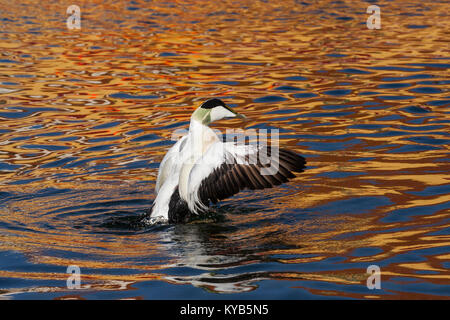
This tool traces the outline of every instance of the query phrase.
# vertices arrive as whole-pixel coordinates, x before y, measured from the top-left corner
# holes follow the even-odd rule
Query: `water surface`
[[[268,299],[361,298],[365,299],[448,298],[450,294],[450,184],[449,180],[450,102],[449,6],[447,1],[381,1],[382,29],[367,30],[367,2],[359,1],[127,1],[81,2],[81,30],[66,29],[66,9],[73,1],[34,2],[21,0],[0,2],[0,297],[6,299],[58,299],[73,298],[100,299],[142,298],[149,299]],[[216,217],[184,225],[148,226],[140,224],[138,218],[151,206],[158,167],[175,131],[187,128],[191,112],[208,97],[219,97],[251,119],[246,128],[280,130],[281,144],[307,157],[308,169],[291,182],[276,189],[242,193],[221,203]],[[366,267],[377,264],[382,270],[381,290],[368,290]],[[81,267],[81,290],[68,290],[66,284],[68,265]],[[218,129],[240,126],[239,122],[230,120],[214,125]]]

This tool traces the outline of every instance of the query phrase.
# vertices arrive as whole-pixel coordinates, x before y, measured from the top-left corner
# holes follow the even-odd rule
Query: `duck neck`
[[[213,130],[193,117],[191,119],[189,130],[190,140],[191,146],[193,153],[200,156],[204,154],[204,153],[208,148],[211,144],[219,140],[217,136]]]

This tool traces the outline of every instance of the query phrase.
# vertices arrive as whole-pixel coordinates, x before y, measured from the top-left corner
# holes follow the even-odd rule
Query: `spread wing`
[[[265,148],[252,145],[237,145],[231,142],[227,143],[217,142],[209,148],[200,161],[194,165],[191,171],[190,176],[192,182],[189,187],[188,197],[187,201],[191,210],[201,209],[210,201],[215,203],[231,196],[246,188],[253,190],[258,189],[270,188],[281,184],[296,176],[292,172],[301,172],[305,169],[306,160],[301,156],[289,150],[269,147]]]

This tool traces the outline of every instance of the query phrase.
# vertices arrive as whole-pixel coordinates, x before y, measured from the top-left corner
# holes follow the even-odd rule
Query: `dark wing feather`
[[[246,188],[251,190],[269,188],[282,184],[295,176],[292,172],[301,172],[305,169],[306,160],[301,156],[289,150],[283,149],[279,149],[278,166],[278,171],[272,175],[261,175],[261,169],[271,164],[264,165],[260,162],[260,158],[259,154],[257,164],[245,164],[237,163],[236,160],[232,164],[224,163],[213,171],[208,177],[203,180],[198,191],[201,198],[204,203],[210,201],[216,204],[218,200],[222,200],[231,196]],[[271,156],[269,151],[267,156]],[[272,163],[275,160],[271,159]]]

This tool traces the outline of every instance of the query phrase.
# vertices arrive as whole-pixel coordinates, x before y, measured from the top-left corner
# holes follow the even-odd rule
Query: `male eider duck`
[[[222,101],[218,99],[210,99],[195,110],[192,115],[188,134],[179,139],[170,149],[163,159],[160,165],[155,189],[156,197],[150,211],[150,219],[162,220],[171,223],[179,223],[188,222],[191,217],[200,213],[207,211],[210,202],[215,203],[233,195],[246,188],[253,190],[268,188],[281,184],[296,176],[291,172],[302,172],[306,162],[304,158],[291,151],[284,149],[276,149],[278,157],[271,157],[271,148],[250,144],[238,144],[234,142],[223,142],[218,136],[208,125],[213,122],[224,118],[245,117],[231,109]],[[275,163],[276,170],[268,170]]]

